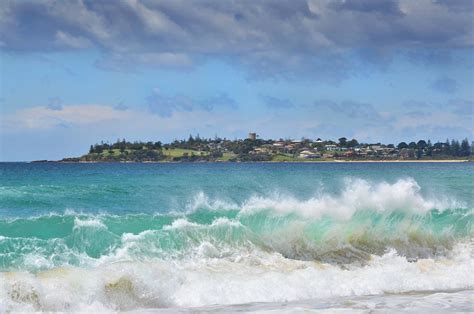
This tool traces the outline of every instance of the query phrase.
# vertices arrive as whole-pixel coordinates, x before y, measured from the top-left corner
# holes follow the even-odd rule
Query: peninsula
[[[118,140],[114,143],[103,142],[90,146],[89,152],[79,157],[64,158],[58,162],[306,162],[331,161],[471,161],[473,155],[472,146],[467,139],[433,143],[429,140],[420,140],[416,142],[401,142],[397,144],[367,143],[360,143],[355,139],[340,138],[336,141],[318,138],[313,140],[305,138],[294,140],[289,139],[267,140],[258,138],[255,133],[250,133],[246,139],[236,139],[232,140],[216,137],[212,139],[208,139],[190,135],[187,140],[177,140],[164,144],[160,141],[150,142]]]

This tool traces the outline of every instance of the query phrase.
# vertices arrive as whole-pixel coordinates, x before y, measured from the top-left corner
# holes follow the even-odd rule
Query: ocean
[[[474,304],[473,248],[474,163],[280,163],[118,164],[0,163],[0,312],[17,311],[79,311],[83,312],[150,311],[296,312],[336,310],[351,311],[472,311]]]

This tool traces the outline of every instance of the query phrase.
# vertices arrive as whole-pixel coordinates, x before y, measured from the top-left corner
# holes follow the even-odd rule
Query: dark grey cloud
[[[387,0],[383,1],[379,0],[352,0],[348,1],[344,0],[336,0],[329,3],[329,7],[339,11],[345,10],[352,11],[370,13],[377,13],[391,15],[401,15],[402,13],[397,0]]]
[[[474,1],[470,0],[435,0],[435,3],[448,8],[451,10],[460,11],[473,11],[474,9]]]
[[[28,0],[18,1],[6,0],[0,2],[0,45],[3,50],[11,52],[42,52],[93,49],[99,50],[103,55],[95,64],[102,69],[117,71],[132,71],[142,66],[151,66],[185,69],[214,58],[241,65],[246,69],[250,78],[294,78],[302,76],[331,83],[337,82],[366,67],[364,63],[379,66],[391,61],[391,56],[399,52],[411,53],[429,63],[433,61],[422,56],[443,55],[449,56],[456,49],[471,49],[473,44],[472,1],[448,1],[344,0],[242,1],[127,0],[111,1],[71,0],[60,1],[48,0]],[[362,64],[353,60],[356,55]]]
[[[458,87],[457,81],[451,78],[445,77],[443,77],[436,80],[431,84],[431,88],[436,91],[439,92],[449,94],[453,94],[457,91]]]
[[[152,92],[146,99],[149,111],[154,114],[157,114],[163,117],[168,117],[172,116],[173,112],[189,112],[197,110],[201,110],[209,112],[218,109],[236,109],[238,106],[235,100],[228,95],[223,93],[211,97],[200,99],[194,99],[188,96],[181,94],[175,95],[173,96],[163,95],[159,89],[155,88]]]

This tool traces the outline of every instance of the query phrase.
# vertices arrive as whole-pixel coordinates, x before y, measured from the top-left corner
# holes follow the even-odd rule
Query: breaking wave
[[[392,184],[383,182],[375,184],[362,180],[348,180],[338,194],[320,192],[308,199],[300,200],[292,196],[277,194],[266,196],[256,195],[239,204],[211,199],[202,193],[197,194],[182,212],[159,214],[95,215],[71,212],[30,218],[0,219],[0,278],[5,284],[0,286],[0,307],[9,310],[40,310],[53,311],[76,310],[125,310],[156,307],[186,307],[257,302],[281,302],[325,297],[375,294],[430,290],[472,289],[474,285],[471,275],[472,267],[473,208],[444,197],[427,197],[421,194],[419,185],[413,179],[403,179]]]

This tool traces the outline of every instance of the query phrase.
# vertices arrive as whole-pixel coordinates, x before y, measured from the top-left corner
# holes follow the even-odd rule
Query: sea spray
[[[449,255],[453,245],[460,241],[466,241],[472,236],[473,209],[452,207],[460,205],[453,201],[427,199],[420,194],[419,187],[416,181],[403,179],[390,184],[384,182],[372,186],[364,180],[349,180],[338,195],[324,194],[305,200],[298,200],[293,197],[276,196],[272,198],[252,197],[239,205],[231,203],[228,209],[219,201],[213,201],[200,193],[186,211],[180,213],[158,214],[131,214],[123,215],[66,213],[62,215],[49,215],[31,218],[1,219],[0,264],[3,270],[17,269],[40,270],[53,267],[89,265],[94,266],[102,259],[112,260],[145,261],[156,259],[191,258],[201,250],[202,242],[211,245],[223,256],[240,254],[244,251],[251,255],[254,251],[276,252],[290,259],[316,261],[338,264],[358,263],[362,265],[369,261],[372,255],[383,255],[388,249],[395,249],[397,253],[410,259],[425,258]]]
[[[278,302],[346,296],[371,295],[412,291],[445,290],[474,288],[471,273],[473,266],[465,247],[456,248],[458,253],[453,258],[421,259],[415,262],[410,262],[404,257],[398,255],[395,250],[390,250],[382,256],[374,256],[365,267],[353,266],[342,268],[331,264],[287,259],[276,253],[242,254],[231,259],[209,258],[176,261],[132,262],[112,263],[90,269],[74,268],[58,268],[33,274],[18,272],[1,274],[0,298],[4,309],[11,310],[19,309],[51,311],[80,310],[82,306],[96,302],[99,307],[114,310],[127,310],[141,308],[180,307],[194,307],[215,304],[237,304],[255,302]]]
[[[308,302],[313,308],[334,302],[343,306],[344,298],[364,303],[365,298],[380,296],[385,303],[391,295],[408,298],[414,293],[430,293],[446,301],[446,294],[458,297],[457,304],[467,304],[465,291],[474,288],[472,277],[473,199],[465,167],[462,173],[454,171],[456,181],[449,181],[453,174],[440,168],[429,181],[398,174],[394,178],[385,180],[353,176],[335,181],[315,179],[326,168],[321,167],[307,175],[300,173],[298,182],[289,174],[279,174],[280,168],[295,171],[314,169],[305,165],[278,166],[260,165],[275,172],[267,175],[278,185],[271,185],[256,166],[228,166],[225,180],[212,182],[196,171],[199,181],[184,184],[179,167],[173,174],[178,179],[164,182],[157,171],[162,165],[149,166],[136,177],[135,170],[126,172],[131,178],[120,176],[121,169],[111,165],[113,173],[98,172],[102,177],[95,177],[88,167],[85,174],[70,166],[64,166],[75,175],[68,183],[80,180],[77,195],[69,191],[78,184],[67,188],[57,183],[37,189],[24,183],[20,189],[7,188],[0,191],[0,209],[14,208],[0,218],[0,311],[119,311],[147,309],[203,307],[207,309],[218,303],[224,312],[232,308],[232,304],[248,304],[249,308],[260,302],[295,302]],[[49,211],[30,209],[26,206],[41,208],[48,197]],[[259,177],[241,176],[248,168]],[[182,192],[176,185],[183,187],[196,186]],[[393,165],[399,173],[406,166]],[[71,201],[61,200],[63,192]],[[116,191],[127,191],[126,198]],[[120,180],[111,183],[116,173]],[[58,204],[68,204],[60,211]],[[220,177],[217,171],[211,180]],[[374,171],[365,166],[364,171]]]

